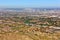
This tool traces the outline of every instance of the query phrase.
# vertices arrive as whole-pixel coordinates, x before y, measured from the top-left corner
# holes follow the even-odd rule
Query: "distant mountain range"
[[[60,8],[0,8],[0,9],[7,10],[21,10],[28,9],[39,10],[60,10]]]

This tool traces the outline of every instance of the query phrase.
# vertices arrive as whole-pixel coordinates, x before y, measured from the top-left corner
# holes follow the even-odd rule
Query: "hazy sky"
[[[5,8],[9,7],[12,8],[10,7],[15,8],[28,7],[60,7],[60,0],[0,0],[0,8],[4,8],[7,7]]]

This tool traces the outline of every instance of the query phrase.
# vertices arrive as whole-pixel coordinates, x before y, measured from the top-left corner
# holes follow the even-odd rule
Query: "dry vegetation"
[[[60,32],[56,32],[56,33],[54,32],[54,33],[49,33],[49,32],[46,32],[46,30],[48,30],[48,28],[40,28],[40,27],[36,27],[36,26],[28,26],[28,25],[26,25],[23,22],[20,23],[20,22],[15,22],[9,19],[9,20],[4,19],[4,20],[0,20],[0,40],[60,40]],[[22,24],[21,24],[22,23]]]

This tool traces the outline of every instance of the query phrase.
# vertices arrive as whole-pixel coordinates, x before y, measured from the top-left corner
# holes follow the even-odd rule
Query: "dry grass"
[[[29,37],[30,36],[20,34],[14,33],[7,33],[5,34],[0,34],[0,40],[34,40]]]
[[[12,24],[11,20],[9,20],[8,23],[5,21],[2,22],[2,24],[0,24],[0,40],[60,40],[60,32],[56,33],[51,33],[53,34],[49,33],[41,32],[42,31],[40,27],[38,27],[32,26],[34,27],[23,25],[22,23],[22,25],[16,22],[16,23],[13,22]],[[45,29],[42,30],[45,31]],[[10,22],[10,23],[9,24],[9,22]],[[4,31],[1,31],[2,30]],[[12,31],[12,32],[11,33],[11,31]],[[5,33],[4,34],[4,32],[5,32]]]

